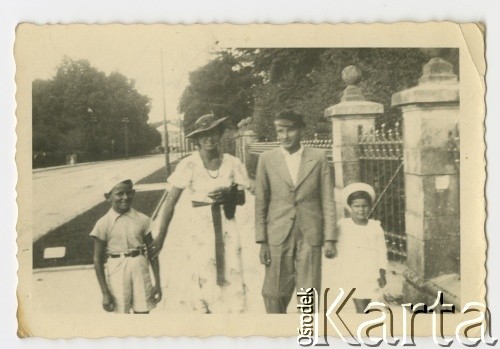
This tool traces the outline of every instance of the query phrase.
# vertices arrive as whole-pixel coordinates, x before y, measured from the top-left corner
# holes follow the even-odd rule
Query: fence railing
[[[377,194],[377,198],[374,203],[371,214],[373,218],[379,220],[384,228],[388,250],[388,256],[390,260],[404,261],[407,255],[406,248],[405,215],[405,195],[403,161],[403,139],[398,123],[391,129],[386,129],[384,125],[379,129],[363,130],[360,126],[359,135],[361,180],[373,186]]]
[[[453,129],[448,132],[448,142],[447,149],[451,156],[458,172],[460,172],[460,132],[458,122]]]
[[[259,155],[265,151],[275,148],[279,146],[279,142],[275,141],[276,142],[256,142],[251,144],[249,151],[249,156],[245,164],[250,177],[255,178],[256,171]],[[332,150],[332,142],[331,138],[330,140],[305,140],[300,143],[305,146],[313,148],[323,149],[326,153],[329,162],[333,167]]]
[[[360,153],[361,180],[373,186],[377,194],[377,198],[373,206],[371,215],[375,219],[379,220],[384,228],[388,250],[388,256],[390,260],[402,261],[406,259],[405,205],[405,195],[403,163],[403,138],[398,123],[393,129],[386,129],[384,125],[379,129],[364,130],[360,127],[358,141]],[[255,142],[250,145],[246,164],[248,173],[254,179],[259,156],[265,151],[278,147],[280,142]],[[333,169],[332,148],[332,139],[328,140],[303,140],[302,144],[309,147],[323,149],[326,153],[329,161]]]

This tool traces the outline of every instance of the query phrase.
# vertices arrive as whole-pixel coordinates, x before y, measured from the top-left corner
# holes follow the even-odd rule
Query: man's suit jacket
[[[321,150],[304,147],[298,174],[297,183],[293,185],[285,160],[280,148],[267,151],[261,154],[259,158],[256,177],[256,239],[258,243],[266,242],[271,245],[281,245],[288,236],[295,221],[306,240],[311,246],[322,245],[325,240],[337,240],[336,217],[333,196],[333,184],[331,171],[325,153]]]

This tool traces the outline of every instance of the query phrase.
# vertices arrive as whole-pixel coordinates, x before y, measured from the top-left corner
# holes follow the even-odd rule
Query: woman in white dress
[[[242,189],[248,189],[250,184],[245,167],[238,158],[221,152],[219,148],[222,134],[224,130],[223,122],[225,118],[216,120],[212,114],[201,116],[195,123],[196,130],[185,137],[194,138],[200,147],[198,151],[180,161],[175,170],[168,179],[169,189],[160,222],[159,234],[152,243],[153,253],[159,253],[168,234],[167,246],[165,256],[161,256],[166,265],[167,294],[177,299],[177,305],[186,312],[215,313],[241,313],[246,309],[245,284],[243,274],[240,239],[238,226],[234,218],[236,206],[243,203]]]

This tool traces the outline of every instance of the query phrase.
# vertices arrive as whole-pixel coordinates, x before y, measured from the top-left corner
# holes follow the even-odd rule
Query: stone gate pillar
[[[242,162],[246,167],[248,161],[250,145],[255,142],[256,142],[257,138],[254,132],[251,128],[252,127],[253,117],[248,117],[238,122],[238,129],[239,129],[236,141],[236,155]]]
[[[242,138],[241,133],[239,130],[238,132],[235,139],[235,156],[241,160],[243,163],[242,145]]]
[[[345,186],[351,183],[360,181],[360,148],[358,144],[359,130],[360,126],[367,131],[375,126],[375,117],[383,113],[384,109],[382,104],[369,101],[367,101],[363,95],[362,90],[358,85],[362,76],[360,69],[356,66],[348,66],[342,72],[342,78],[347,86],[343,93],[341,102],[324,110],[324,116],[332,120],[333,147],[332,152],[335,176],[335,182],[334,195],[337,214],[339,218],[345,215],[344,209],[342,201],[343,195],[342,191]]]
[[[454,130],[459,120],[459,84],[451,64],[440,58],[440,49],[430,49],[426,52],[432,57],[423,68],[423,73],[417,86],[392,95],[392,105],[400,107],[403,113],[405,190],[406,196],[407,270],[404,283],[404,302],[425,302],[430,305],[435,300],[438,290],[444,291],[446,301],[459,305],[460,245],[459,182],[459,173],[454,162],[454,155],[447,150],[450,132]]]
[[[245,130],[244,131],[240,131],[238,137],[240,141],[241,156],[240,160],[246,165],[248,160],[249,152],[250,145],[255,142],[256,142],[257,138],[253,130]]]
[[[250,144],[254,143],[257,139],[255,134],[251,128],[253,120],[252,117],[247,117],[239,122],[237,126],[238,126],[238,132],[236,142],[236,156],[241,160],[243,164],[247,165]]]

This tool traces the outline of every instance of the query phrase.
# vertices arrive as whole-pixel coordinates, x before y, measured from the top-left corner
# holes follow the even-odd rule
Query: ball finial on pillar
[[[358,85],[361,80],[362,76],[362,72],[358,67],[354,65],[350,65],[343,69],[342,74],[342,80],[348,85],[344,91],[342,96],[341,101],[362,101],[365,99],[362,93],[361,89]]]
[[[350,65],[343,69],[342,74],[342,80],[348,85],[356,85],[361,81],[362,73],[360,69],[356,66],[354,65]]]
[[[445,52],[445,49],[443,48],[422,48],[420,49],[427,57],[431,58],[435,58],[443,56]]]
[[[422,75],[419,81],[420,84],[433,83],[447,83],[445,84],[453,83],[457,83],[457,77],[454,73],[452,64],[443,59],[442,56],[446,53],[446,49],[442,48],[424,48],[426,49],[421,49],[423,53],[427,55],[430,59],[428,63],[424,65]]]

